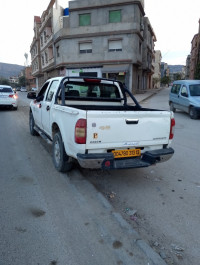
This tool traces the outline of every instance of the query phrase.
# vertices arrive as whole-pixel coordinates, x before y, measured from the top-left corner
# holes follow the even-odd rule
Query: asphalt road
[[[176,125],[175,135],[172,147],[176,150],[173,158],[167,162],[149,168],[103,172],[99,170],[81,170],[82,176],[77,169],[68,174],[59,174],[54,168],[51,160],[50,147],[39,137],[33,137],[29,134],[28,121],[28,101],[25,93],[19,92],[20,104],[18,111],[0,111],[0,164],[1,168],[0,175],[0,258],[0,265],[47,265],[63,265],[124,264],[149,265],[154,264],[137,247],[133,242],[137,235],[130,233],[130,229],[126,230],[122,229],[113,217],[120,213],[135,230],[163,257],[167,264],[182,265],[198,265],[200,258],[200,239],[199,222],[200,188],[199,171],[200,167],[198,161],[200,146],[199,136],[200,126],[200,120],[191,120],[187,114],[180,112],[175,113]],[[164,109],[168,109],[168,87],[153,97],[142,103],[143,106]],[[107,198],[114,208],[110,208],[100,195],[102,194]],[[94,185],[100,193],[96,191],[90,183]]]
[[[187,114],[179,111],[175,113],[176,126],[175,129],[175,135],[172,146],[175,151],[173,158],[167,162],[147,168],[141,169],[114,171],[108,172],[104,174],[99,171],[94,172],[90,171],[83,171],[88,178],[103,194],[109,198],[116,210],[120,212],[123,216],[149,243],[165,260],[167,264],[186,265],[192,264],[196,265],[200,265],[200,232],[199,228],[200,210],[200,165],[199,161],[200,147],[199,133],[200,131],[200,120],[191,120]],[[141,103],[143,107],[147,107],[163,109],[169,109],[168,100],[169,88],[165,88],[156,95]],[[135,213],[135,218],[130,218],[129,213]]]
[[[0,110],[0,227],[0,265],[101,265],[105,264],[114,265],[165,265],[159,255],[155,254],[135,231],[126,223],[112,206],[76,169],[67,174],[60,174],[54,168],[51,157],[49,146],[39,137],[30,136],[28,124],[28,113],[29,109],[26,94],[19,92],[20,101],[18,111]]]

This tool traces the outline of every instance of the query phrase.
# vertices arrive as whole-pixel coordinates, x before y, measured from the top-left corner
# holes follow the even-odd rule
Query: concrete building
[[[162,55],[160,50],[156,50],[155,53],[155,59],[153,63],[154,68],[153,81],[153,86],[151,87],[155,88],[159,88],[161,84],[161,65]]]
[[[128,88],[134,92],[152,87],[152,77],[154,70],[152,63],[154,55],[154,42],[156,38],[150,23],[144,12],[144,1],[140,1],[102,0],[89,1],[91,0],[78,0],[69,2],[69,9],[64,9],[58,5],[57,0],[52,0],[49,5],[46,11],[44,11],[40,21],[38,18],[34,21],[34,37],[31,48],[33,71],[33,75],[37,78],[39,87],[46,79],[55,76],[60,76],[64,75],[73,76],[86,76],[86,75],[116,79],[120,80],[125,83]],[[38,52],[34,53],[35,46]]]
[[[191,43],[191,49],[190,66],[190,70],[189,79],[195,79],[195,75],[198,63],[200,63],[200,18],[199,21],[199,30],[197,34],[196,35],[195,34]]]

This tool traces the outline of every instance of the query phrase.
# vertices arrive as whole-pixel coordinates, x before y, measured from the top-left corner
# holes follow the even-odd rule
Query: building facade
[[[160,50],[156,50],[155,53],[155,59],[153,63],[154,68],[153,81],[153,86],[151,87],[155,88],[159,88],[161,84],[161,65],[162,55]]]
[[[152,64],[154,57],[154,43],[156,39],[155,35],[149,20],[145,15],[144,10],[144,1],[139,1],[101,0],[89,1],[91,0],[69,1],[69,8],[65,9],[59,6],[56,0],[52,0],[47,9],[42,15],[41,20],[34,21],[34,38],[31,47],[33,74],[36,78],[39,86],[47,79],[54,76],[60,76],[64,75],[73,76],[85,76],[87,75],[121,80],[133,92],[150,88],[152,87],[152,76],[154,72],[154,68]],[[37,52],[33,53],[36,46]]]
[[[200,18],[199,20],[199,30],[197,34],[195,35],[194,36],[191,43],[191,47],[190,64],[190,70],[189,79],[195,79],[195,75],[198,65],[199,63],[200,65]]]

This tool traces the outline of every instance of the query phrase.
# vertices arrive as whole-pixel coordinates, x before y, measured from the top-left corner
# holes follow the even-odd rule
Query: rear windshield
[[[118,88],[118,87],[113,84],[97,83],[78,82],[74,81],[71,81],[64,83],[65,89],[65,99],[69,99],[68,100],[72,99],[83,100],[87,98],[88,101],[88,99],[95,100],[99,100],[106,99],[110,101],[114,100],[120,100],[120,94]]]
[[[195,84],[197,85],[190,85],[189,87],[191,97],[192,96],[200,96],[200,84]]]
[[[0,92],[4,92],[5,94],[5,92],[9,93],[12,92],[12,89],[7,87],[0,87]]]

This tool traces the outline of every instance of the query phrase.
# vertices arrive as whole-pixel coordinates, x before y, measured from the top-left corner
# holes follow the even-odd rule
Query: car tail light
[[[173,139],[174,135],[175,125],[175,119],[173,118],[171,119],[171,123],[170,132],[169,139]]]
[[[17,99],[19,97],[17,95],[13,94],[9,94],[9,97],[12,98]]]
[[[86,144],[87,127],[87,124],[86,119],[79,119],[76,124],[75,129],[75,142],[79,144]]]

